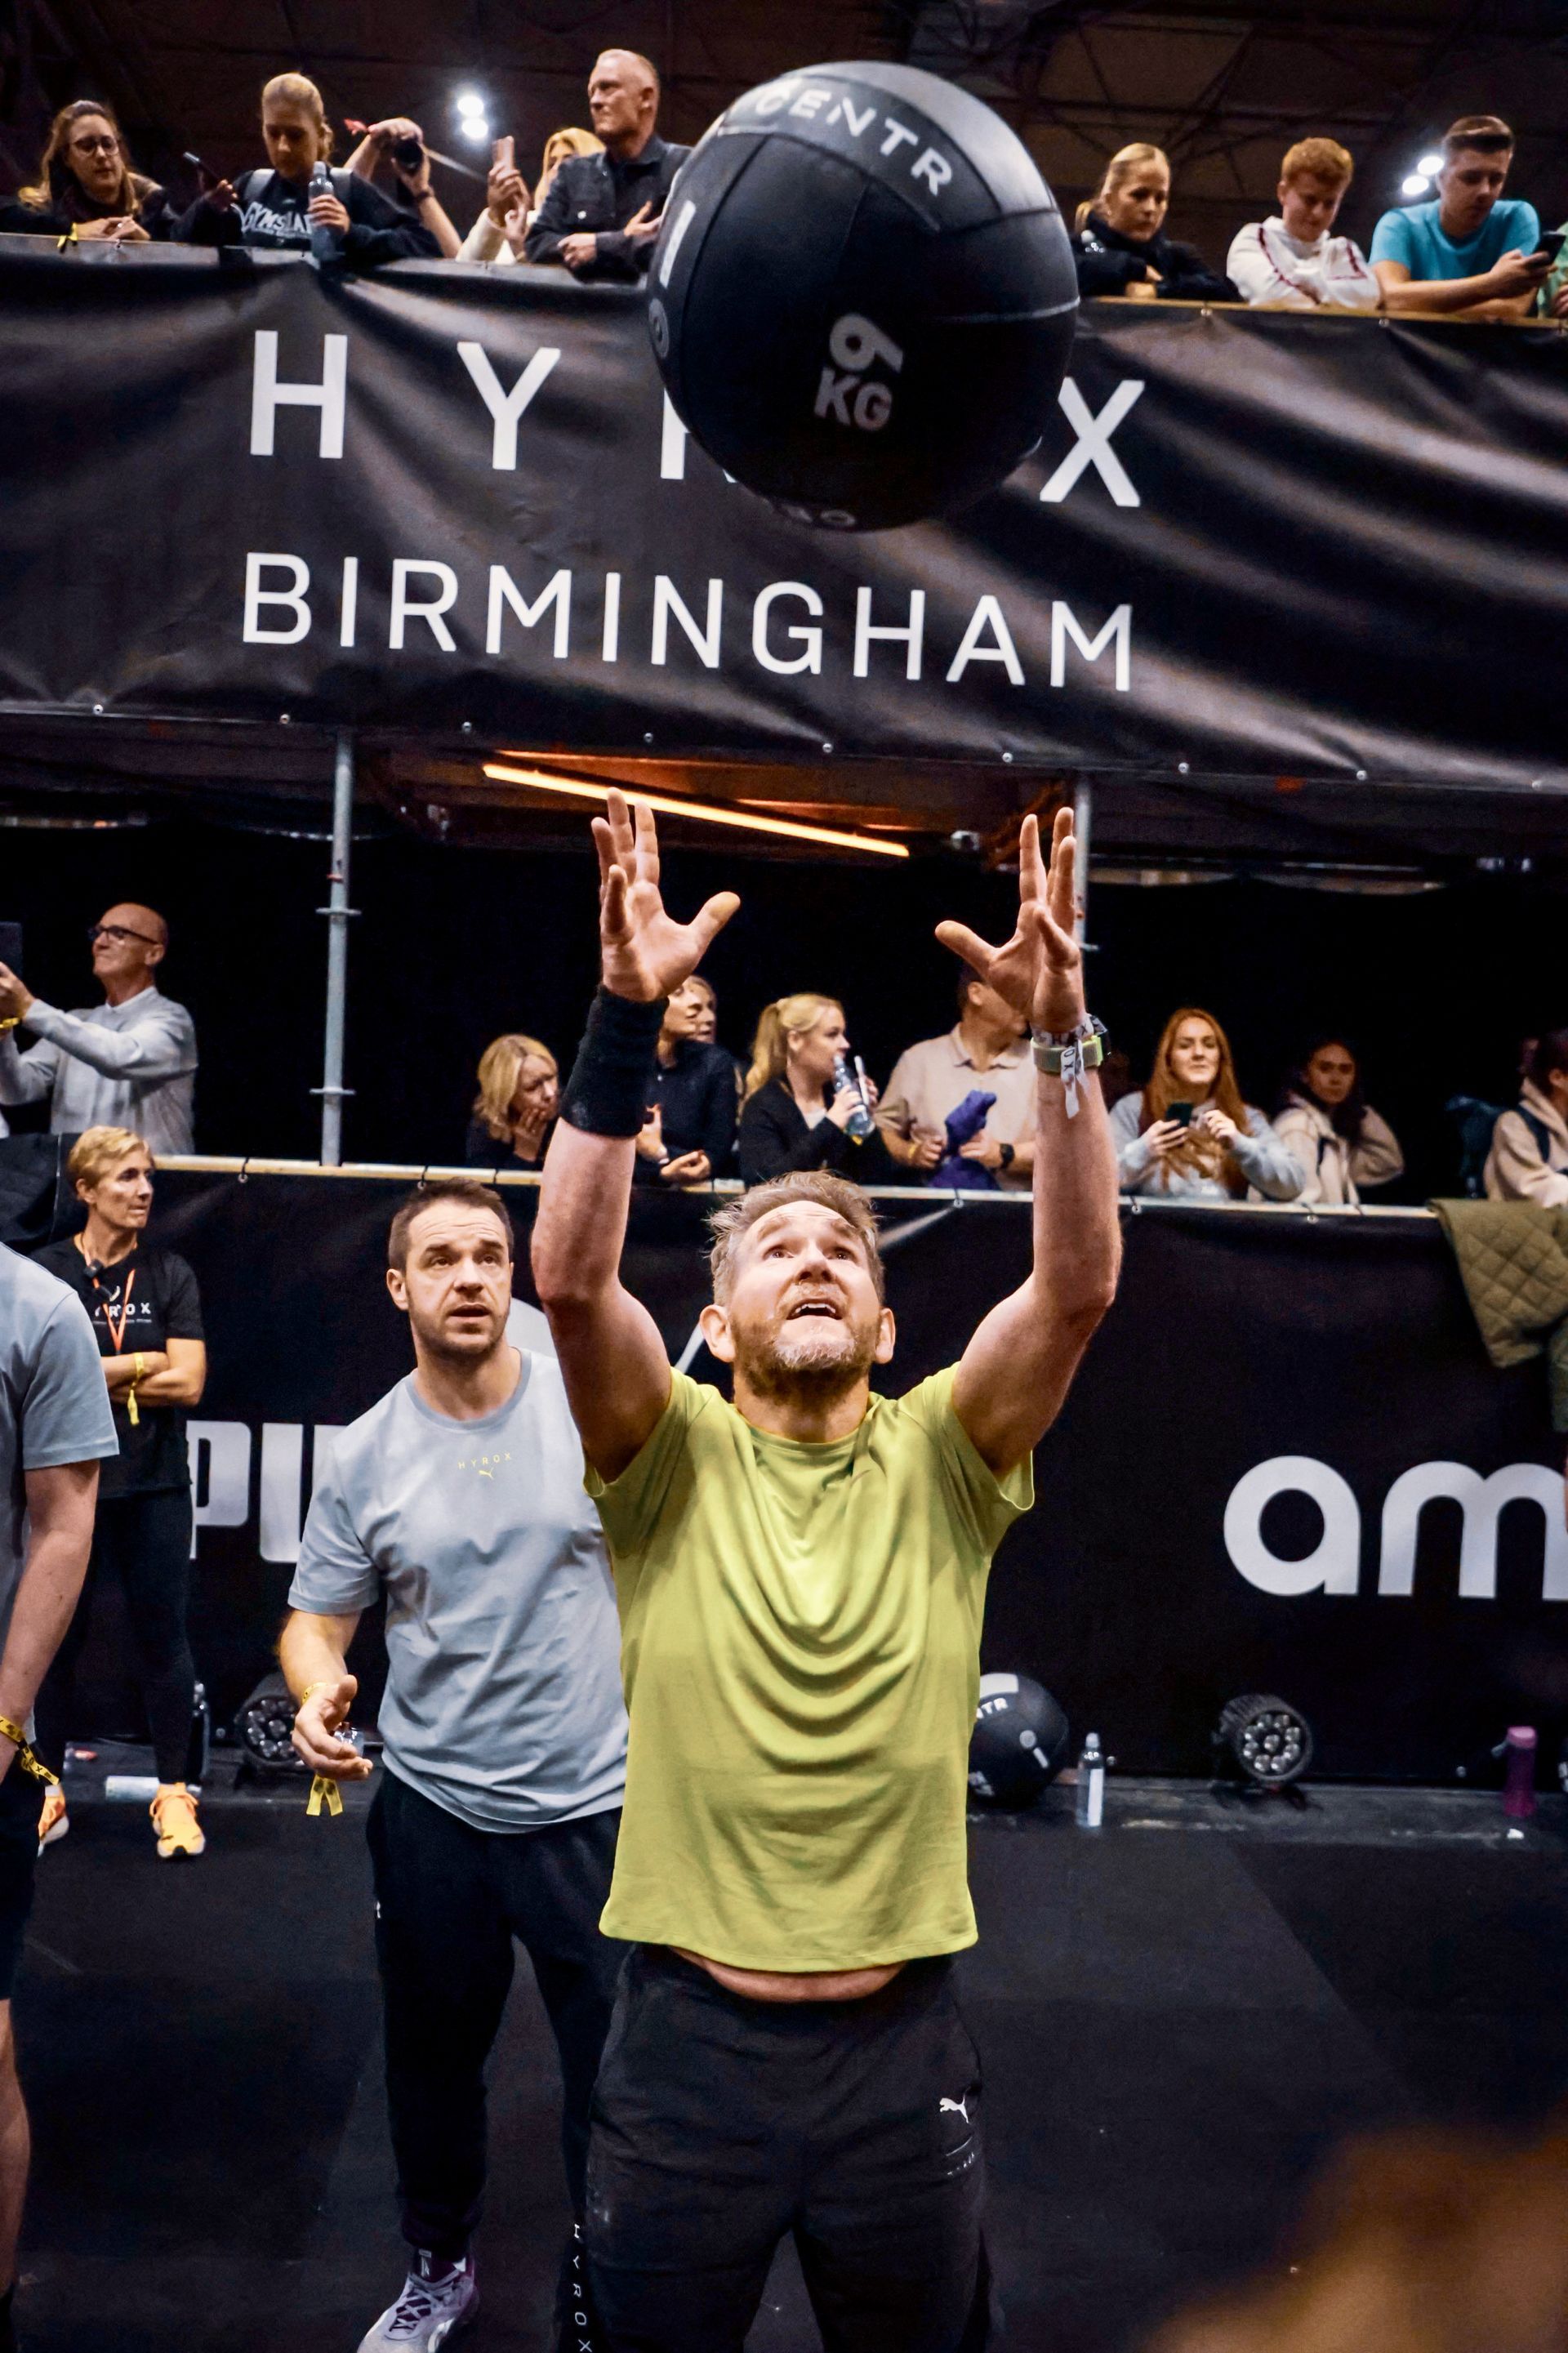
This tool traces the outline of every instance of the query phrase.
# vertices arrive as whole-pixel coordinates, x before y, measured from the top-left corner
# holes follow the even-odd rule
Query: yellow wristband
[[[58,1784],[58,1778],[37,1757],[26,1737],[24,1727],[9,1718],[0,1715],[0,1734],[18,1749],[18,1767],[33,1778],[47,1784]]]
[[[140,1384],[144,1377],[144,1366],[145,1363],[143,1352],[138,1351],[134,1355],[133,1361],[134,1366],[133,1386]]]
[[[0,1034],[11,1031],[19,1025],[22,1017],[7,1017],[0,1020]]]
[[[303,1709],[316,1690],[328,1687],[332,1679],[319,1679],[308,1684],[297,1704],[297,1713]]]

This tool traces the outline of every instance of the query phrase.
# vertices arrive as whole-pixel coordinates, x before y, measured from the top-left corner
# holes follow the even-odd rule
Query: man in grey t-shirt
[[[304,1529],[279,1658],[299,1706],[294,1746],[317,1773],[351,1779],[369,1770],[342,1733],[357,1687],[345,1657],[361,1613],[384,1593],[388,1677],[380,1714],[386,1772],[369,1817],[385,2021],[388,2099],[405,2236],[416,2254],[402,2294],[362,2339],[361,2353],[433,2348],[470,2319],[479,2302],[469,2241],[480,2211],[485,2172],[484,2067],[502,2018],[518,1937],[528,1948],[557,2043],[563,2078],[563,2147],[574,2211],[581,2217],[590,2099],[624,1948],[600,1935],[624,1788],[626,1746],[616,1608],[597,1516],[584,1492],[582,1451],[554,1357],[511,1344],[511,1231],[499,1194],[470,1178],[426,1186],[399,1209],[389,1236],[389,1290],[410,1319],[416,1370],[337,1439]],[[563,2276],[562,2345],[593,2347],[574,2242]]]
[[[119,1451],[96,1338],[80,1301],[58,1279],[0,1243],[0,2353],[14,2353],[12,2303],[16,2241],[26,2183],[27,2119],[16,2068],[10,1998],[32,1893],[41,1784],[26,1767],[31,1751],[23,1744],[37,1692],[74,1614],[90,1554],[100,1463]]]

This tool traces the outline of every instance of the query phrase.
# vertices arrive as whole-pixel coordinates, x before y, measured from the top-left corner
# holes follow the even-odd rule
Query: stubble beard
[[[737,1353],[736,1372],[755,1393],[772,1399],[805,1398],[826,1405],[852,1392],[866,1378],[875,1360],[876,1333],[857,1334],[849,1325],[826,1321],[814,1326],[811,1323],[787,1324],[763,1343]]]

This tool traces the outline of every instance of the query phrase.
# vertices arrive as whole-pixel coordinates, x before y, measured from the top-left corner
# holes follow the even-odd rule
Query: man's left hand
[[[1001,1144],[984,1132],[959,1147],[959,1156],[967,1161],[977,1163],[991,1171],[999,1170],[1003,1164],[1003,1149]]]
[[[4,965],[0,963],[0,1019],[25,1019],[36,1000],[21,979]]]
[[[653,214],[651,203],[645,203],[628,221],[623,233],[630,243],[639,246],[656,241],[662,227],[663,212]]]
[[[560,250],[562,259],[567,268],[576,270],[589,266],[597,259],[597,240],[595,233],[574,232],[562,240]]]
[[[1014,935],[999,948],[994,948],[963,924],[950,920],[938,924],[935,935],[1037,1029],[1064,1035],[1084,1019],[1082,954],[1074,934],[1076,846],[1071,808],[1063,807],[1056,815],[1048,863],[1042,855],[1037,818],[1030,814],[1022,822],[1019,849],[1019,914]]]

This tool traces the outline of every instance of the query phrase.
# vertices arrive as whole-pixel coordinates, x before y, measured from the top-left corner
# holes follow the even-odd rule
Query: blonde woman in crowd
[[[755,1035],[752,1063],[745,1080],[738,1140],[741,1180],[749,1187],[794,1171],[826,1168],[867,1184],[897,1181],[891,1161],[876,1134],[862,1141],[848,1134],[849,1123],[862,1106],[858,1087],[836,1085],[837,1065],[851,1052],[843,1009],[837,1000],[810,991],[784,997],[763,1008]],[[874,1107],[878,1091],[868,1082],[867,1110]]]
[[[1072,238],[1080,295],[1232,301],[1238,298],[1228,279],[1211,269],[1194,248],[1166,237],[1163,227],[1171,198],[1171,172],[1167,158],[1158,147],[1138,142],[1122,148],[1110,159],[1097,194],[1078,207]]]
[[[1172,1015],[1162,1035],[1147,1086],[1123,1097],[1111,1113],[1110,1126],[1119,1156],[1121,1187],[1124,1192],[1200,1200],[1233,1200],[1244,1198],[1292,1200],[1300,1195],[1306,1173],[1258,1109],[1245,1103],[1239,1092],[1229,1042],[1217,1020],[1200,1009],[1184,1007]]]
[[[396,206],[360,173],[345,169],[329,172],[329,188],[312,192],[312,173],[330,163],[334,140],[319,88],[303,74],[283,73],[267,82],[261,95],[261,130],[270,164],[217,183],[204,193],[174,227],[175,238],[199,245],[300,252],[310,250],[312,229],[327,229],[339,239],[342,259],[358,271],[402,258],[439,258],[440,248],[433,232]],[[416,213],[431,200],[428,154],[416,173],[399,174]]]
[[[99,100],[80,100],[61,108],[53,119],[36,185],[22,188],[15,198],[0,200],[0,232],[136,242],[170,237],[170,213],[164,189],[132,169],[129,150],[111,110]]]
[[[1302,1166],[1306,1177],[1300,1198],[1302,1202],[1330,1206],[1356,1204],[1364,1189],[1388,1185],[1404,1173],[1403,1155],[1392,1130],[1364,1099],[1357,1060],[1342,1039],[1330,1036],[1315,1043],[1288,1083],[1274,1131]]]
[[[465,1147],[465,1164],[471,1166],[539,1169],[559,1107],[559,1075],[556,1059],[541,1040],[524,1033],[506,1033],[494,1039],[482,1054],[478,1070],[479,1087]]]
[[[186,1784],[196,1677],[186,1629],[193,1519],[184,1411],[199,1403],[205,1382],[206,1358],[197,1280],[184,1257],[143,1240],[153,1203],[155,1164],[143,1138],[127,1128],[100,1125],[79,1135],[68,1159],[68,1175],[88,1214],[83,1230],[38,1252],[35,1262],[71,1288],[84,1304],[98,1342],[121,1451],[101,1466],[91,1557],[82,1596],[36,1700],[38,1753],[59,1776],[71,1725],[76,1667],[86,1639],[95,1585],[111,1576],[124,1592],[135,1663],[153,1746],[158,1787],[150,1810],[159,1859],[198,1857],[205,1848],[195,1794]],[[58,1781],[46,1790],[39,1827],[40,1846],[55,1843],[68,1829],[64,1788]]]
[[[528,188],[510,155],[510,142],[502,142],[503,153],[493,164],[487,181],[487,205],[462,243],[457,258],[508,266],[522,259],[524,238],[544,200],[559,165],[565,158],[603,153],[602,142],[589,131],[567,126],[552,132],[545,142],[539,180],[531,204]]]

